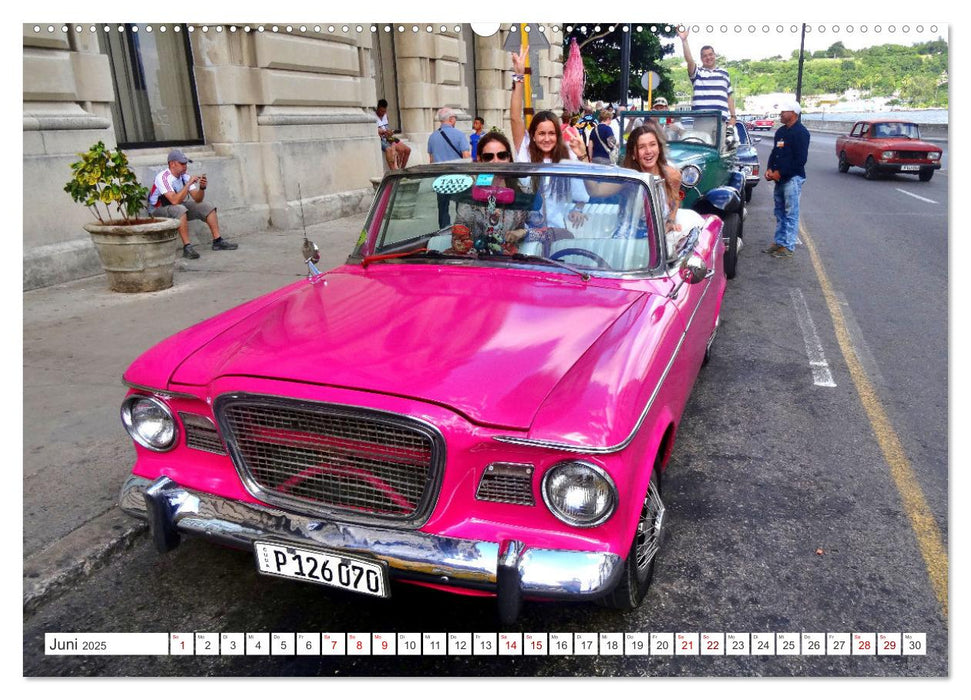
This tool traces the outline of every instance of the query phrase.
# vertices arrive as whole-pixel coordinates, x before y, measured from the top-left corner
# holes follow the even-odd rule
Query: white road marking
[[[837,387],[824,354],[823,348],[803,295],[800,289],[795,288],[790,290],[791,297],[795,308],[798,323],[803,334],[806,350],[814,381],[814,385],[826,387]]]
[[[929,203],[934,204],[938,204],[938,202],[918,195],[912,193],[900,188],[895,188],[897,191],[917,199]]]

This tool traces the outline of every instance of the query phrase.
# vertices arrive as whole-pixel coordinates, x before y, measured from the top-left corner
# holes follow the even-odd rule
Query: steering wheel
[[[589,250],[581,248],[565,248],[557,251],[548,257],[552,260],[559,260],[570,255],[578,255],[589,259],[595,262],[598,268],[607,269],[612,269],[612,266],[600,256]]]
[[[698,143],[702,145],[709,145],[701,137],[693,136],[690,136],[679,139],[680,143]]]

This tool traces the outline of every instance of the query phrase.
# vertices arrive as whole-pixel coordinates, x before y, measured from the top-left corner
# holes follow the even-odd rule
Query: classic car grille
[[[482,475],[476,494],[478,500],[533,506],[535,502],[533,495],[532,485],[533,465],[507,464],[490,464]]]
[[[255,487],[255,495],[271,503],[292,505],[294,501],[327,511],[335,509],[375,518],[412,521],[428,515],[440,479],[441,439],[426,426],[403,417],[323,404],[258,397],[217,401],[216,412],[237,466],[248,485]]]
[[[219,454],[226,454],[226,450],[215,426],[207,417],[195,414],[180,412],[179,415],[185,430],[186,445],[191,448]]]
[[[919,152],[897,151],[896,154],[897,159],[902,160],[926,160],[928,157],[928,152]]]

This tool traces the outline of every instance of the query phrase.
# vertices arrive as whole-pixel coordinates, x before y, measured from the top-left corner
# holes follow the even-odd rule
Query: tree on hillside
[[[618,102],[626,97],[621,95],[621,52],[625,34],[622,23],[597,25],[587,24],[578,25],[567,23],[562,26],[572,30],[565,33],[564,50],[568,55],[570,39],[576,38],[582,54],[586,75],[585,101]],[[648,69],[657,72],[662,81],[654,88],[653,95],[662,95],[671,100],[675,100],[674,85],[670,78],[669,68],[660,61],[666,55],[674,53],[674,44],[663,40],[675,37],[677,24],[671,23],[630,23],[629,27],[631,42],[629,89],[631,95],[647,99],[647,91],[641,87],[640,78]],[[651,27],[657,27],[657,33],[651,31]]]
[[[845,58],[851,56],[851,53],[841,41],[837,41],[828,48],[825,52],[826,56],[832,58]]]

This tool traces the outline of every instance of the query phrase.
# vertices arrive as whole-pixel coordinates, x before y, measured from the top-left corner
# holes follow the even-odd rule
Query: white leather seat
[[[432,250],[441,252],[451,247],[452,238],[450,234],[440,234],[430,238],[427,242],[426,246],[428,250]]]
[[[577,238],[555,241],[551,246],[550,257],[559,251],[574,248],[588,251],[603,259],[613,270],[627,270],[645,268],[648,264],[648,239]],[[596,263],[592,258],[579,254],[568,254],[557,259],[567,263],[585,267],[596,267]]]
[[[587,218],[583,224],[577,227],[567,219],[567,228],[575,237],[590,238],[609,238],[616,232],[618,223],[617,219],[619,210],[619,204],[603,203],[595,203],[586,205],[583,211]]]

